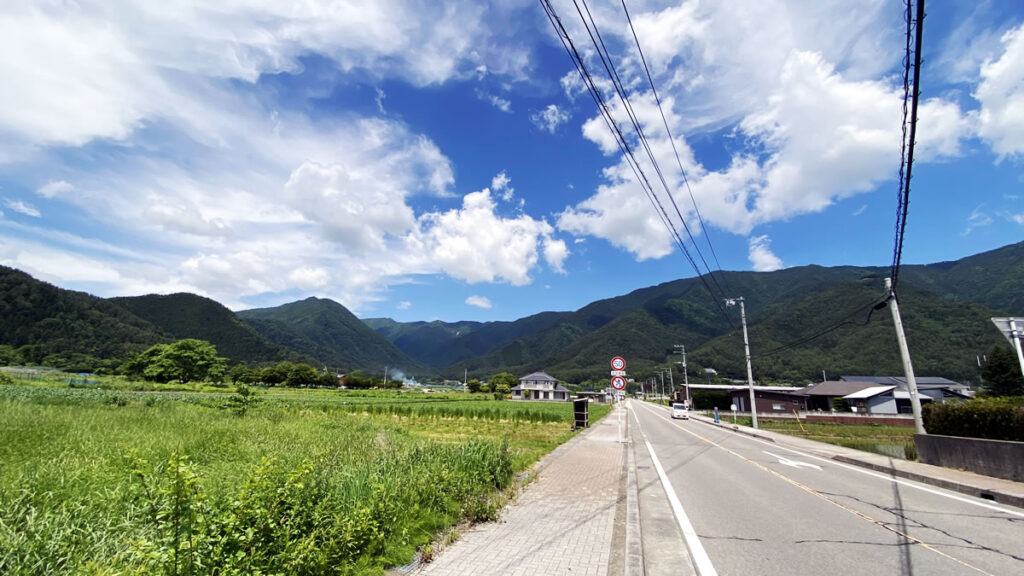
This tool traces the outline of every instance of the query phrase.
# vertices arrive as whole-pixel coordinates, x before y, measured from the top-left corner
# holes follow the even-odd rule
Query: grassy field
[[[501,505],[500,493],[536,459],[570,437],[571,404],[547,405],[471,399],[466,395],[446,395],[323,391],[266,393],[241,416],[232,407],[230,394],[70,388],[52,384],[0,386],[0,541],[0,574],[380,574],[385,567],[409,563],[416,548],[429,544],[440,531],[458,522],[493,519]],[[606,406],[592,406],[592,423],[609,410]]]
[[[877,453],[902,459],[916,460],[917,454],[913,439],[914,427],[891,426],[868,424],[850,424],[815,422],[798,422],[792,419],[772,419],[764,418],[759,415],[758,422],[760,428],[855,449]],[[737,424],[750,426],[751,422],[749,417],[737,417]],[[722,422],[732,422],[732,418],[722,414]]]

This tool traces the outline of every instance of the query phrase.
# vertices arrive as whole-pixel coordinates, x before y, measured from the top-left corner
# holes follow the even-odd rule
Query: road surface
[[[782,446],[695,421],[672,420],[667,408],[630,400],[628,434],[633,447],[639,497],[646,574],[755,575],[932,575],[1024,574],[1024,511],[787,449]]]

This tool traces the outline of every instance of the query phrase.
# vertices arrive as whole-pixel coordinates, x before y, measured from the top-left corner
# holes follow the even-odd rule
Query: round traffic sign
[[[617,356],[612,358],[611,362],[611,366],[613,370],[625,370],[625,361],[621,356]]]
[[[616,390],[622,390],[626,387],[626,382],[624,378],[620,376],[616,376],[611,379],[611,386]]]

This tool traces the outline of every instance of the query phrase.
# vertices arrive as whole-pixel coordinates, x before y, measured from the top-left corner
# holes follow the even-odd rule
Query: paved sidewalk
[[[557,575],[607,576],[613,553],[613,530],[617,506],[620,500],[620,482],[623,471],[623,452],[626,445],[619,442],[618,408],[589,429],[558,448],[538,463],[539,475],[533,482],[525,486],[515,501],[504,509],[498,522],[476,525],[437,556],[431,563],[422,565],[412,573],[417,576],[436,575],[440,576]]]
[[[735,425],[723,418],[719,426],[743,434],[756,437],[821,457],[874,470],[887,475],[904,478],[1008,505],[1024,508],[1024,483],[981,475],[971,472],[925,464],[814,441],[779,433]],[[694,419],[715,426],[713,419],[698,415],[692,415]]]

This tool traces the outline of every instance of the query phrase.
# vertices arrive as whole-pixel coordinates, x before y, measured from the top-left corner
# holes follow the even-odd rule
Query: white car
[[[689,408],[686,404],[680,403],[672,403],[672,412],[671,417],[674,419],[689,419]]]

